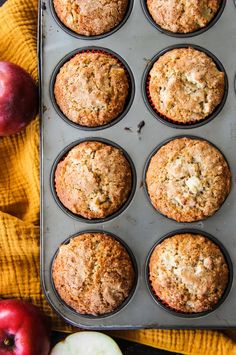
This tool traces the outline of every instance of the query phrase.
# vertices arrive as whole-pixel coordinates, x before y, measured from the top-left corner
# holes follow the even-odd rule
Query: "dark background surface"
[[[119,345],[124,355],[130,355],[134,354],[139,355],[155,355],[153,354],[162,355],[170,355],[175,353],[172,353],[153,348],[136,344],[137,343],[133,343],[117,339],[115,339]],[[67,334],[65,334],[57,332],[53,332],[52,335],[52,344],[54,345],[61,340],[65,338]],[[1,7],[6,0],[0,0],[0,5]]]

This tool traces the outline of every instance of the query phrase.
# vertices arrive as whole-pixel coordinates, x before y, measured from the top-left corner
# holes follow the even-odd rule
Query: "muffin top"
[[[191,123],[202,120],[211,114],[214,110],[221,102],[224,94],[224,86],[225,84],[224,73],[218,70],[215,63],[209,56],[202,52],[193,48],[181,48],[168,51],[157,60],[150,72],[149,92],[151,100],[157,111],[172,120],[178,123]]]
[[[70,120],[81,125],[91,127],[101,126],[110,122],[116,118],[123,112],[129,93],[129,81],[125,70],[119,60],[106,53],[90,52],[79,53],[62,66],[56,78],[54,89],[54,93],[57,104],[66,117]]]
[[[55,172],[55,185],[57,196],[65,207],[74,213],[88,219],[104,218],[116,212],[127,200],[130,194],[132,185],[132,173],[130,165],[121,150],[110,145],[95,141],[86,141],[72,148],[66,156],[58,165]]]
[[[214,17],[218,11],[222,3],[222,0],[167,0],[147,0],[147,6],[150,13],[154,21],[160,26],[164,29],[176,33],[190,33],[204,27],[208,25],[209,23]]]
[[[61,245],[53,264],[52,274],[55,287],[62,299],[71,307],[81,314],[99,315],[111,312],[121,305],[129,295],[134,283],[134,279],[135,275],[133,265],[130,257],[124,246],[108,234],[98,233],[85,233],[71,239],[69,244]]]
[[[180,222],[191,222],[204,219],[216,212],[224,201],[230,191],[231,183],[231,174],[228,165],[220,151],[206,141],[186,137],[174,139],[160,148],[157,152],[151,159],[146,174],[146,183],[148,192],[153,206],[160,212],[166,216]]]
[[[96,35],[100,35],[108,32],[121,23],[124,17],[128,6],[129,0],[67,0],[53,0],[56,13],[59,18],[64,25],[73,31],[81,35],[90,36]]]
[[[187,313],[196,313],[211,310],[218,302],[222,296],[226,288],[229,278],[229,269],[224,257],[219,247],[207,238],[200,235],[186,234],[178,234],[165,240],[156,246],[151,256],[149,265],[150,279],[151,285],[155,293],[160,300],[175,310]]]

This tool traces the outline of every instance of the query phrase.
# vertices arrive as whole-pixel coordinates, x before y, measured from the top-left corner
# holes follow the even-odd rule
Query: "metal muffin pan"
[[[235,42],[236,24],[236,9],[233,0],[228,0],[225,9],[216,24],[203,33],[192,38],[176,38],[163,34],[150,24],[144,14],[139,0],[135,0],[131,14],[125,24],[116,32],[108,36],[93,41],[94,46],[112,50],[125,60],[133,73],[136,86],[134,100],[129,110],[122,120],[102,130],[87,131],[75,128],[60,118],[53,106],[50,96],[50,82],[55,68],[61,59],[73,51],[91,44],[90,39],[80,39],[66,33],[55,20],[47,3],[41,2],[39,34],[40,82],[41,92],[41,280],[46,297],[54,309],[71,324],[81,327],[93,329],[169,328],[220,328],[236,326],[236,284],[233,278],[231,289],[225,301],[214,311],[200,317],[179,317],[158,306],[150,294],[146,282],[146,270],[145,265],[148,254],[154,244],[168,233],[184,228],[189,228],[190,224],[178,223],[168,219],[155,211],[145,195],[144,186],[142,179],[145,164],[153,149],[166,140],[176,136],[176,130],[155,119],[146,106],[142,96],[142,80],[143,74],[151,59],[159,52],[172,45],[189,44],[200,46],[214,54],[224,66],[229,80],[229,93],[224,107],[212,121],[200,127],[191,128],[191,135],[209,140],[226,155],[232,174],[233,187],[225,203],[215,215],[201,222],[191,223],[191,228],[208,233],[217,238],[227,250],[232,261],[233,269],[236,262],[236,189],[235,185],[236,173],[236,125],[235,114],[236,100],[234,88],[236,48]],[[51,263],[59,245],[71,236],[87,229],[88,224],[64,213],[55,201],[51,190],[50,177],[54,162],[60,152],[73,142],[91,137],[107,139],[122,147],[129,155],[134,164],[137,175],[137,187],[132,201],[122,213],[108,221],[89,225],[92,230],[105,230],[121,238],[130,248],[137,262],[138,277],[136,289],[131,299],[126,306],[113,314],[103,318],[88,318],[71,311],[58,299],[51,280]],[[178,134],[188,136],[183,128],[179,128]],[[138,126],[141,121],[146,122],[140,133]]]

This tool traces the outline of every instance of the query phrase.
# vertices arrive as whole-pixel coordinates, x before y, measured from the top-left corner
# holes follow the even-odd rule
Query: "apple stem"
[[[11,338],[5,338],[3,342],[4,346],[8,347],[12,347],[14,344],[14,340]]]

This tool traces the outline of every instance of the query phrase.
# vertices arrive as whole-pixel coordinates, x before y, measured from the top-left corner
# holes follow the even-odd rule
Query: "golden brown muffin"
[[[61,298],[71,307],[81,314],[86,314],[99,315],[111,312],[121,305],[129,295],[134,284],[134,279],[135,275],[133,265],[130,257],[124,246],[108,234],[98,233],[85,233],[71,239],[69,243],[61,246],[53,264],[52,274],[55,287]]]
[[[60,0],[53,0],[55,10],[59,18],[64,25],[73,31],[81,35],[90,36],[96,35],[100,35],[106,33],[110,31],[115,27],[120,24],[124,17],[128,6],[129,0]]]
[[[109,123],[116,118],[123,112],[129,93],[129,84],[126,72],[119,60],[105,53],[89,52],[84,53],[80,53],[76,55],[62,66],[56,78],[54,89],[55,98],[58,105],[61,110],[68,119],[76,123],[84,126],[93,127],[100,126]]]
[[[104,218],[118,211],[122,205],[126,202],[130,195],[132,184],[132,173],[130,165],[121,150],[110,145],[95,141],[86,141],[72,148],[67,155],[58,165],[55,172],[55,186],[57,195],[64,206],[72,212],[88,219]]]
[[[222,3],[222,0],[166,0],[147,0],[147,6],[150,13],[154,21],[160,26],[164,29],[170,31],[174,33],[190,33],[197,30],[207,26],[210,22],[215,16],[219,9]]]
[[[220,207],[229,193],[231,185],[231,174],[228,165],[220,151],[204,140],[193,139],[188,137],[174,139],[160,148],[154,156],[152,157],[146,173],[146,183],[148,192],[153,206],[160,212],[166,216],[180,222],[191,222],[204,219],[214,214]]]
[[[196,313],[211,310],[220,300],[227,286],[229,279],[229,271],[227,263],[219,247],[206,237],[200,235],[186,234],[178,234],[165,240],[156,246],[151,256],[149,266],[150,282],[155,295],[164,303],[175,310],[187,313]]]
[[[217,68],[213,60],[206,54],[193,48],[179,48],[167,52],[156,61],[150,72],[149,92],[151,100],[156,110],[161,114],[177,123],[195,123],[209,116],[221,102],[224,94],[224,87],[225,83],[224,72],[220,72]]]

